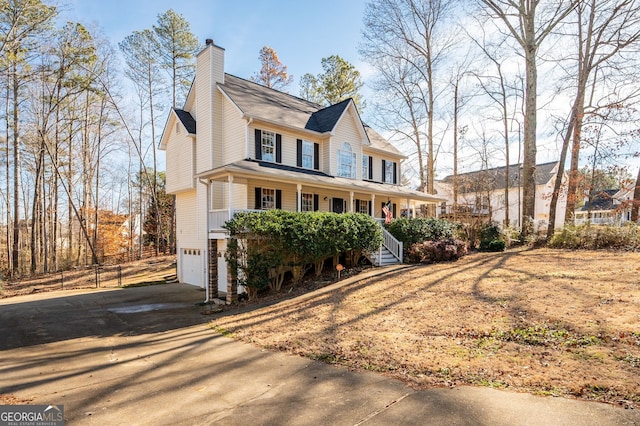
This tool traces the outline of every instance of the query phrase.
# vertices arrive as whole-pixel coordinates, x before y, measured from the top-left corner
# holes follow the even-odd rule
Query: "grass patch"
[[[638,281],[640,253],[605,251],[572,251],[522,248],[500,253],[483,253],[466,256],[454,263],[415,267],[378,277],[367,278],[356,284],[341,288],[332,295],[302,299],[294,298],[248,312],[216,318],[214,325],[235,331],[234,338],[332,364],[341,364],[353,369],[374,371],[406,381],[415,387],[473,385],[522,391],[540,395],[571,396],[639,408],[640,382],[640,331],[635,327],[640,309],[640,287]],[[599,303],[604,300],[625,301],[617,303]]]
[[[556,323],[541,323],[526,327],[520,327],[505,331],[497,331],[491,334],[493,338],[507,342],[513,342],[525,345],[550,347],[555,346],[578,347],[588,346],[596,344],[600,342],[600,338],[596,336],[584,336],[567,330],[562,324]]]

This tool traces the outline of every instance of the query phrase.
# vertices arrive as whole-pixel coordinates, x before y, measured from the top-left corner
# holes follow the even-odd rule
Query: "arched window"
[[[356,175],[356,154],[352,152],[351,144],[344,142],[342,148],[343,149],[338,150],[338,166],[337,175],[341,177],[345,177],[355,179]]]

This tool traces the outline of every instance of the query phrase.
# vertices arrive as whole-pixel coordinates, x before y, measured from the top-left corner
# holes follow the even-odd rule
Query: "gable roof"
[[[176,114],[178,118],[186,129],[189,134],[196,134],[196,121],[189,112],[179,109],[172,108]]]
[[[367,124],[363,123],[366,132],[370,142],[369,148],[395,154],[404,158],[407,158],[407,156],[401,152],[385,138],[370,127]]]
[[[293,96],[229,74],[225,74],[224,82],[217,85],[243,113],[248,116],[274,123],[279,123],[289,127],[304,129],[312,114],[323,108],[319,105]]]
[[[581,211],[600,210],[611,210],[615,209],[614,196],[620,191],[616,189],[610,189],[608,190],[600,191],[591,198],[591,200],[587,201],[584,206],[580,209]]]
[[[348,99],[341,102],[319,110],[311,114],[305,126],[305,129],[320,132],[320,133],[329,132],[333,130],[340,118],[350,103],[351,99]]]
[[[458,180],[460,187],[460,192],[463,193],[505,189],[505,176],[507,168],[503,166],[489,169],[458,174]],[[534,176],[536,185],[543,185],[548,183],[555,175],[556,166],[560,163],[556,161],[536,165]],[[510,188],[521,187],[521,171],[522,163],[509,166],[509,170]],[[442,181],[446,183],[453,184],[453,174],[445,177]]]

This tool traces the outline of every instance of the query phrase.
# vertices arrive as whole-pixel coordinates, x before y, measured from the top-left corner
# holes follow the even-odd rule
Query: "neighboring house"
[[[458,218],[473,217],[483,222],[490,221],[505,225],[506,212],[508,208],[509,224],[515,227],[520,227],[522,198],[521,178],[521,164],[509,166],[509,176],[508,207],[505,203],[506,167],[500,167],[465,173],[458,174],[457,178],[458,196],[454,204],[454,176],[447,176],[443,180],[435,182],[436,192],[448,199],[438,209],[438,216],[443,217],[454,217]],[[550,203],[556,177],[558,161],[536,165],[535,175],[536,187],[535,191],[536,197],[535,206],[534,229],[544,229],[548,224]],[[561,228],[564,222],[566,207],[566,186],[563,181],[563,192],[559,197],[556,213],[556,227]]]
[[[631,210],[630,201],[633,200],[633,192],[634,186],[618,190],[612,189],[599,192],[593,196],[591,200],[586,200],[584,205],[575,211],[575,224],[579,225],[588,223],[593,224],[621,224],[631,220]]]
[[[196,75],[183,109],[172,110],[166,123],[160,143],[161,149],[166,150],[167,192],[176,196],[177,273],[179,281],[207,288],[207,299],[217,297],[219,290],[227,293],[227,299],[234,297],[235,289],[228,285],[224,256],[228,235],[223,226],[237,211],[276,209],[306,211],[361,212],[381,219],[383,207],[389,200],[395,217],[404,209],[415,211],[425,204],[440,202],[442,198],[400,186],[400,163],[406,157],[382,137],[362,122],[355,105],[350,99],[325,108],[301,99],[225,73],[224,68],[224,49],[207,40],[206,48],[197,56]]]

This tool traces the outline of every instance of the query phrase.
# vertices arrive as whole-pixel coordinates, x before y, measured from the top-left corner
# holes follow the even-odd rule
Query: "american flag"
[[[385,215],[385,223],[391,223],[392,219],[392,213],[390,209],[390,201],[389,201],[382,207],[382,211]]]

